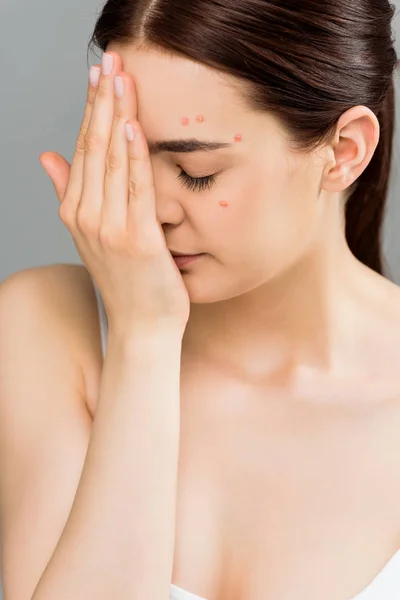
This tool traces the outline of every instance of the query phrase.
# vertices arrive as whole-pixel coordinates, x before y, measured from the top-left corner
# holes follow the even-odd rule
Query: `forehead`
[[[151,120],[158,129],[162,122],[165,133],[165,126],[169,124],[174,125],[176,132],[176,125],[181,125],[182,117],[188,117],[193,124],[197,115],[201,115],[205,118],[203,129],[211,123],[222,131],[227,128],[231,134],[233,126],[236,134],[236,127],[245,128],[245,121],[252,118],[252,113],[244,107],[242,98],[235,86],[239,85],[238,81],[228,75],[216,70],[182,57],[169,55],[153,50],[137,50],[134,46],[109,44],[108,49],[120,54],[123,64],[123,70],[133,76],[137,90],[139,119],[150,136],[151,132]]]

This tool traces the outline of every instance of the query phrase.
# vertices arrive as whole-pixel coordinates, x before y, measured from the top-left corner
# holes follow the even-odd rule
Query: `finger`
[[[108,52],[103,54],[103,68],[100,78],[90,121],[86,135],[83,172],[83,183],[81,200],[78,209],[81,217],[85,220],[94,221],[100,225],[101,211],[104,198],[104,189],[106,169],[106,160],[111,139],[114,113],[114,76],[120,72],[122,67],[122,59],[115,52]],[[112,69],[110,73],[103,72],[109,55],[113,60]]]
[[[51,152],[45,152],[40,155],[39,159],[43,168],[53,183],[59,201],[62,202],[66,191],[70,174],[71,166],[60,154]]]
[[[105,191],[102,212],[102,228],[108,228],[112,231],[127,231],[127,215],[129,196],[129,190],[128,186],[129,176],[128,141],[126,136],[125,125],[127,121],[136,117],[137,113],[137,102],[135,85],[132,76],[121,71],[118,76],[122,82],[122,88],[116,86],[114,102],[114,123],[110,145],[106,161]]]
[[[76,144],[75,151],[70,171],[69,180],[66,187],[64,196],[62,197],[63,206],[60,212],[70,222],[76,219],[76,212],[82,192],[83,180],[83,174],[85,147],[85,139],[92,113],[96,95],[97,85],[89,79],[87,97],[87,101],[84,114]],[[90,76],[96,73],[96,69],[100,75],[101,65],[93,65],[90,72]]]
[[[128,182],[129,196],[128,207],[128,226],[131,236],[146,248],[147,243],[159,239],[160,227],[157,220],[153,171],[147,141],[139,122],[131,119],[127,124],[132,126],[134,136],[134,140],[128,140],[129,175]]]

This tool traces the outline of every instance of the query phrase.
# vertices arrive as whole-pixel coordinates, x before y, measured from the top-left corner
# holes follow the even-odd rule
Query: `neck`
[[[340,231],[327,243],[326,238],[313,245],[299,261],[277,277],[248,293],[228,300],[210,304],[192,304],[191,313],[183,341],[183,348],[186,354],[198,360],[203,360],[223,371],[256,383],[269,382],[279,386],[287,385],[300,377],[316,374],[343,376],[348,370],[356,368],[360,349],[355,347],[355,340],[359,339],[357,332],[362,332],[367,318],[365,312],[372,303],[371,294],[377,279],[383,279],[357,261],[348,248],[344,235]]]

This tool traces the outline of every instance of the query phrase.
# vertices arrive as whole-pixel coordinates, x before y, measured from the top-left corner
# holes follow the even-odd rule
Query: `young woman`
[[[102,65],[92,67],[87,104],[72,165],[57,153],[45,152],[40,159],[60,198],[60,217],[71,233],[84,265],[55,265],[17,273],[2,283],[0,291],[0,519],[4,600],[277,600],[393,600],[400,597],[400,289],[383,275],[380,234],[390,172],[394,119],[393,77],[397,59],[390,33],[395,8],[386,0],[347,1],[209,0],[109,0],[102,10],[92,40],[104,51]]]

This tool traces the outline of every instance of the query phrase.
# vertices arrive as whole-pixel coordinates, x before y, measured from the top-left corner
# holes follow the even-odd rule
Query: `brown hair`
[[[108,0],[102,9],[89,43],[105,51],[110,42],[133,44],[139,48],[154,48],[191,59],[244,80],[241,89],[244,101],[254,110],[270,112],[279,119],[293,149],[306,153],[333,141],[338,118],[352,106],[365,105],[377,115],[381,129],[380,140],[371,162],[349,190],[346,206],[346,238],[350,249],[358,260],[383,275],[381,235],[390,175],[395,118],[394,79],[397,57],[392,36],[392,20],[395,14],[395,5],[386,0],[297,0],[290,2],[273,0]]]

